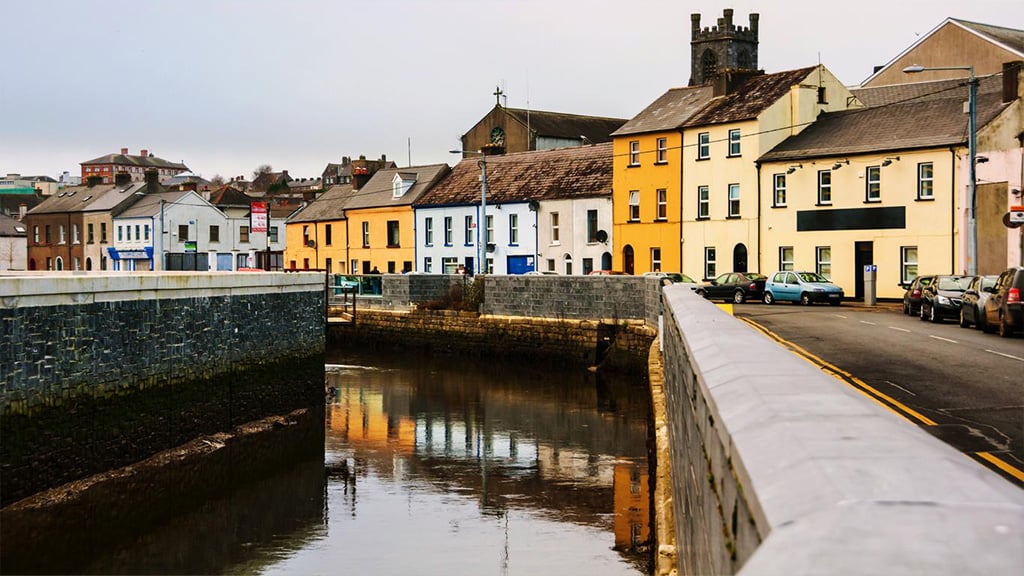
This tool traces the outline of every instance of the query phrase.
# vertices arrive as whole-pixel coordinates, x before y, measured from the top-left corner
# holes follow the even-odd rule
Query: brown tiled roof
[[[219,207],[234,206],[250,206],[253,199],[247,195],[230,185],[225,184],[210,193],[209,201],[213,204]]]
[[[351,184],[338,184],[331,187],[316,199],[294,214],[289,218],[288,222],[310,222],[339,220],[345,207],[345,203],[353,192]]]
[[[522,202],[533,200],[602,196],[611,194],[612,176],[612,144],[606,143],[597,145],[491,156],[487,156],[487,202],[500,203]],[[465,159],[455,166],[449,176],[417,202],[417,206],[473,204],[479,202],[481,193],[479,157]]]
[[[783,96],[795,85],[803,81],[817,67],[808,67],[800,69],[756,76],[750,79],[736,91],[723,97],[714,99],[704,108],[685,123],[685,127],[693,127],[741,121],[753,119]]]
[[[950,81],[942,81],[864,89],[856,92],[886,92],[869,96],[864,100],[871,102],[893,97],[892,102],[871,107],[824,114],[799,134],[789,138],[761,157],[760,161],[784,161],[862,153],[878,153],[963,144],[968,140],[968,116],[963,110],[967,90],[962,79],[957,90],[949,90]],[[980,129],[1008,106],[1001,102],[1001,74],[980,79],[977,107],[977,124]],[[908,87],[923,97],[900,100],[896,98],[897,91],[888,90]]]
[[[530,129],[539,136],[546,136],[578,140],[583,136],[593,143],[609,142],[611,134],[625,123],[625,119],[590,116],[512,108],[504,108],[505,112],[524,126],[529,125]]]
[[[713,97],[713,87],[709,85],[675,88],[671,89],[618,129],[611,135],[619,136],[677,129],[683,126],[686,121],[708,103]]]

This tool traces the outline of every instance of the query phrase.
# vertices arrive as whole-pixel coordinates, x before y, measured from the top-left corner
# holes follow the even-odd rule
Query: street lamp
[[[917,73],[928,71],[966,70],[970,73],[968,82],[969,92],[968,106],[969,110],[969,139],[968,143],[969,165],[969,188],[968,192],[969,200],[967,243],[967,275],[977,275],[977,243],[976,210],[976,160],[976,110],[977,88],[978,82],[972,66],[925,67],[918,65],[912,65],[903,69],[904,73]]]
[[[477,259],[476,273],[481,274],[486,273],[486,267],[483,262],[487,251],[483,247],[483,240],[481,228],[486,226],[486,198],[487,186],[486,155],[481,151],[450,150],[451,154],[476,154],[482,156],[478,163],[482,170],[481,189],[480,216],[478,217],[476,229]]]

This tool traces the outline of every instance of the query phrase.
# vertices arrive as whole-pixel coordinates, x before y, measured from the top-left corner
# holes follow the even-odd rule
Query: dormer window
[[[409,191],[416,181],[416,173],[404,173],[400,172],[395,174],[392,181],[392,188],[393,198],[399,198]]]

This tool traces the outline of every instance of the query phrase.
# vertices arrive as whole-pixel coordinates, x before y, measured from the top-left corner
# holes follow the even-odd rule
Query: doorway
[[[626,245],[623,249],[623,272],[629,275],[634,275],[634,251],[632,245]]]
[[[855,242],[855,284],[854,291],[856,300],[863,301],[865,296],[864,289],[864,267],[870,264],[874,264],[873,259],[873,241]]]
[[[733,271],[738,272],[742,272],[744,273],[748,271],[747,266],[747,248],[743,243],[739,243],[734,247],[733,258]]]

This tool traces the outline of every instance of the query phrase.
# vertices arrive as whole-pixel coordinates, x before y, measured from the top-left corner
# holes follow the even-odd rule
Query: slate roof
[[[25,237],[27,234],[27,229],[25,224],[7,215],[0,213],[0,237]]]
[[[949,18],[951,20],[1015,51],[1024,57],[1024,30],[1015,29],[974,22],[959,19]]]
[[[0,213],[19,214],[21,205],[25,205],[26,209],[30,210],[44,201],[44,197],[37,191],[33,188],[22,192],[17,189],[0,189]]]
[[[145,188],[146,182],[135,182],[120,187],[112,184],[91,186],[83,186],[66,187],[58,193],[50,196],[28,212],[32,214],[46,214],[103,211],[109,210],[116,206],[130,194]]]
[[[612,118],[530,110],[505,107],[504,111],[524,126],[529,125],[530,129],[539,136],[546,136],[579,140],[581,135],[586,137],[592,143],[602,143],[611,141],[610,135],[625,123],[625,119]]]
[[[172,204],[187,195],[195,193],[188,190],[174,190],[174,191],[146,194],[140,197],[138,201],[117,216],[121,218],[130,218],[159,216],[160,210],[160,199],[164,200],[165,204]]]
[[[288,219],[288,223],[327,221],[339,220],[345,207],[345,203],[353,192],[351,184],[338,184],[331,187],[316,199],[294,214]]]
[[[145,168],[162,168],[188,170],[187,166],[181,163],[172,162],[152,155],[146,156],[136,155],[109,154],[87,161],[80,163],[82,165],[107,164],[137,166]]]
[[[451,168],[446,164],[436,164],[427,166],[384,169],[378,170],[363,186],[349,196],[345,204],[345,209],[353,209],[411,205],[432,188],[443,178],[451,173]],[[409,190],[399,198],[392,198],[393,182],[394,177],[397,172],[406,173],[415,173],[416,181]]]
[[[688,119],[705,106],[713,98],[713,87],[709,85],[675,88],[669,90],[611,135],[619,136],[677,129],[683,126]]]
[[[559,199],[610,195],[612,188],[612,143],[597,145],[487,156],[487,201],[494,203],[509,203],[548,199]],[[418,207],[473,204],[480,202],[481,189],[479,157],[471,157],[463,160],[453,168],[451,174],[414,204]]]
[[[776,73],[753,76],[737,90],[730,94],[714,99],[685,123],[683,127],[694,127],[742,121],[753,119],[787,93],[791,87],[804,81],[817,67],[813,66],[804,68]]]
[[[867,102],[883,102],[872,107],[823,114],[799,134],[789,138],[761,157],[759,161],[785,161],[866,153],[880,154],[904,150],[965,144],[968,138],[968,115],[962,110],[968,94],[964,80],[946,80],[906,85],[862,89],[855,91],[859,94],[871,92],[861,99]],[[1009,105],[1001,101],[1002,74],[980,78],[977,107],[977,124],[979,129],[989,122]],[[901,97],[911,93],[922,94],[920,98],[908,99]],[[896,88],[910,88],[909,92],[901,92]]]

